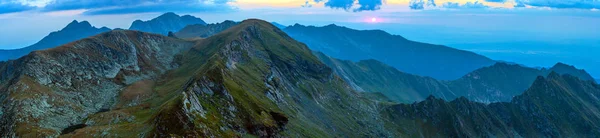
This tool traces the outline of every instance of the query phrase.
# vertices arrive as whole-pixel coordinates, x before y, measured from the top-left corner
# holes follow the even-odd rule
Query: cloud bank
[[[35,8],[36,7],[25,5],[24,4],[14,1],[6,1],[4,2],[0,2],[0,14],[10,13],[26,11],[30,10]]]

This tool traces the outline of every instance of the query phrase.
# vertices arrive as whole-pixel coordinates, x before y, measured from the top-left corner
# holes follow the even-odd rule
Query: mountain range
[[[348,136],[389,136],[383,125],[382,120],[377,119],[377,105],[366,99],[362,98],[341,79],[333,74],[331,70],[317,59],[306,46],[288,36],[282,31],[266,22],[258,20],[246,20],[238,25],[207,39],[188,41],[157,35],[133,31],[113,31],[48,50],[35,52],[25,57],[4,63],[1,72],[9,75],[0,81],[4,99],[2,119],[0,123],[3,137],[12,136],[54,137],[59,135],[78,137],[101,136],[143,137],[186,136],[223,137],[250,135],[263,137],[282,136],[321,137]]]
[[[412,104],[402,104],[390,106],[383,111],[391,121],[389,127],[402,126],[396,129],[398,136],[415,137],[596,137],[600,136],[599,125],[600,117],[598,97],[600,93],[600,85],[568,75],[562,75],[552,72],[546,77],[537,77],[532,86],[521,95],[516,96],[509,102],[504,102],[485,104],[470,101],[465,98],[459,98],[449,102],[429,96],[425,101]]]
[[[88,37],[105,32],[112,30],[106,27],[98,28],[92,26],[89,22],[85,21],[77,22],[79,21],[74,20],[61,30],[51,33],[38,42],[30,46],[22,48],[10,50],[0,50],[0,61],[4,61],[12,59],[17,59],[28,54],[33,51],[37,50],[41,50],[56,47],[70,42]]]
[[[199,24],[206,25],[206,24],[202,19],[189,15],[180,16],[172,12],[168,12],[148,21],[135,20],[130,26],[129,30],[135,30],[152,33],[161,34],[166,36],[170,32],[176,32],[189,25]]]
[[[545,76],[552,72],[557,72],[560,74],[567,74],[581,78],[587,81],[594,81],[589,74],[572,66],[560,63],[548,69],[536,69],[514,64],[500,62],[488,67],[478,69],[458,79],[449,81],[440,81],[433,78],[415,75],[402,72],[397,69],[375,60],[364,60],[357,62],[333,58],[319,52],[314,53],[322,61],[334,70],[334,72],[343,78],[353,86],[355,90],[365,92],[380,92],[391,100],[396,102],[409,103],[421,101],[431,95],[447,100],[453,100],[460,97],[465,97],[470,100],[484,103],[509,101],[515,96],[519,95],[532,85],[537,76]]]
[[[530,68],[516,64],[493,61],[475,54],[442,46],[414,42],[380,31],[360,31],[336,26],[312,27],[314,32],[326,33],[308,37],[299,34],[312,34],[301,31],[288,33],[290,27],[285,28],[257,19],[250,19],[239,22],[227,21],[215,24],[189,24],[179,29],[159,26],[179,21],[161,17],[145,22],[163,33],[129,30],[112,30],[43,50],[37,50],[17,59],[0,62],[0,137],[598,137],[600,133],[600,103],[598,99],[600,87],[586,71],[561,63],[549,68]],[[413,64],[420,67],[432,67],[423,63],[431,63],[450,68],[423,69],[425,73],[435,70],[466,72],[455,79],[440,79],[410,72],[377,59],[346,59],[329,55],[325,50],[313,49],[312,45],[327,38],[333,39],[325,45],[353,46],[350,51],[358,52],[355,48],[361,48],[371,55],[386,50],[408,50],[403,54],[416,55],[414,59],[432,61]],[[358,36],[380,38],[382,43],[364,40]],[[396,44],[383,48],[383,40]],[[438,61],[447,57],[454,65]],[[474,61],[479,67],[471,66],[470,61]],[[388,53],[393,58],[404,57]],[[162,16],[174,17],[171,12]],[[323,27],[333,32],[322,32]],[[300,28],[307,26],[294,25]]]
[[[404,72],[421,76],[426,76],[441,80],[452,80],[457,79],[476,69],[492,65],[496,62],[484,56],[467,51],[460,50],[440,45],[436,45],[412,41],[408,40],[401,36],[395,35],[379,30],[356,30],[335,25],[329,25],[321,27],[307,26],[297,24],[284,29],[285,32],[295,39],[306,44],[313,50],[321,52],[329,56],[336,58],[355,61],[373,59],[383,62]]]

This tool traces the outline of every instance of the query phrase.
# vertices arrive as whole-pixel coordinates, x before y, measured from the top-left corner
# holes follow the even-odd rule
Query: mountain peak
[[[174,32],[180,31],[180,30],[189,25],[199,24],[206,25],[206,23],[202,19],[189,15],[180,16],[172,12],[167,12],[157,17],[147,21],[135,20],[131,25],[129,29],[132,30],[136,30],[140,31],[160,34],[167,35],[169,31]]]
[[[569,74],[573,76],[577,77],[583,80],[589,80],[594,81],[594,78],[585,71],[586,70],[579,69],[574,66],[559,62],[549,69],[559,74]]]
[[[556,63],[552,68],[567,68],[576,69],[574,66],[570,65],[560,62]]]
[[[77,20],[73,20],[72,22],[67,25],[67,26],[62,29],[64,30],[77,29],[86,28],[90,28],[94,27],[87,21],[83,21],[79,22]]]
[[[158,17],[156,18],[176,18],[180,17],[180,16],[172,12],[168,12],[166,13],[165,13],[161,15]]]

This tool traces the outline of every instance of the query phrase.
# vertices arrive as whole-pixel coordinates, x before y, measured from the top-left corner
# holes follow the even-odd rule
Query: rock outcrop
[[[0,82],[2,91],[2,119],[0,123],[2,127],[2,136],[58,136],[62,130],[72,125],[80,124],[88,116],[104,109],[110,109],[121,89],[134,82],[144,79],[150,79],[179,66],[174,61],[175,54],[190,48],[193,43],[152,34],[132,31],[113,31],[74,42],[52,49],[34,52],[17,60],[7,61],[1,68],[2,78]]]

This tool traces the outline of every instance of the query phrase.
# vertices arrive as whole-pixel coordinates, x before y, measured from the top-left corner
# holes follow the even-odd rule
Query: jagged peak
[[[74,29],[85,28],[93,28],[93,27],[88,21],[84,21],[78,22],[77,20],[73,20],[72,22],[67,25],[67,26],[62,29],[65,30]]]
[[[552,68],[562,68],[563,67],[571,69],[577,69],[578,70],[575,66],[566,64],[561,62],[559,62],[555,64]]]

